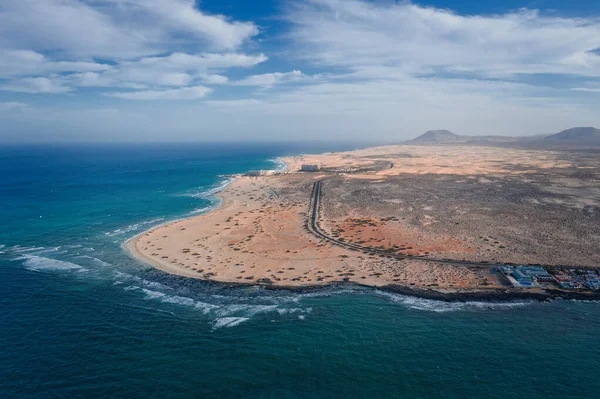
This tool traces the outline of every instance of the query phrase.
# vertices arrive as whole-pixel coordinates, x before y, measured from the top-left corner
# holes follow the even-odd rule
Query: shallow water
[[[4,147],[0,151],[0,398],[95,397],[269,397],[284,398],[307,397],[506,398],[541,398],[592,397],[600,395],[600,346],[597,333],[600,326],[600,303],[575,301],[490,303],[486,302],[446,303],[351,286],[334,287],[310,292],[269,291],[254,287],[232,288],[169,276],[128,258],[121,247],[122,242],[154,224],[208,210],[218,204],[212,196],[227,180],[220,175],[277,167],[273,159],[279,155],[355,148],[352,144],[325,147],[313,145],[242,146],[215,144],[207,145]]]

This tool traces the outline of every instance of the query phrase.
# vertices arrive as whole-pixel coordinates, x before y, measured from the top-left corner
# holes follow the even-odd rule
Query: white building
[[[266,176],[274,174],[274,171],[270,170],[250,170],[245,174],[246,176],[255,177],[262,176]]]
[[[304,164],[302,165],[300,170],[306,172],[315,172],[320,170],[319,165],[315,164]]]

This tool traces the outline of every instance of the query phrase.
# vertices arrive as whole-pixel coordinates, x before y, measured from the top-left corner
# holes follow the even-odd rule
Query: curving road
[[[376,248],[366,247],[356,244],[340,240],[330,235],[319,227],[321,200],[321,190],[322,182],[327,179],[320,179],[313,184],[312,194],[307,222],[306,226],[311,233],[319,238],[329,242],[335,245],[343,247],[354,251],[358,251],[391,257],[400,260],[406,259],[421,260],[460,266],[496,267],[499,264],[494,264],[470,261],[443,259],[438,259],[420,256],[416,255],[400,254],[390,252]]]

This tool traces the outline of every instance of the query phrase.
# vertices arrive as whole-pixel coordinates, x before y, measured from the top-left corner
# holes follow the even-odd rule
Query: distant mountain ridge
[[[453,133],[447,130],[431,130],[418,137],[409,141],[414,144],[425,143],[455,143],[464,141],[465,136],[461,136]]]
[[[554,141],[600,141],[600,130],[592,127],[577,127],[575,128],[568,129],[556,134],[546,137],[545,140]]]
[[[480,136],[459,135],[447,130],[430,130],[414,139],[407,141],[406,144],[471,144],[494,143],[510,142],[519,140],[521,138],[494,135]]]
[[[477,136],[461,135],[456,134],[448,130],[431,130],[411,140],[406,141],[405,144],[422,145],[462,144],[469,145],[495,145],[552,147],[569,145],[570,146],[585,145],[600,146],[600,129],[592,127],[574,127],[555,134],[546,134],[531,136],[526,136],[514,137],[494,135]]]

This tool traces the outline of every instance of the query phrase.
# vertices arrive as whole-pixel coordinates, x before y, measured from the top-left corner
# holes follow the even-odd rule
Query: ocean
[[[600,302],[557,301],[546,303],[526,301],[449,303],[415,298],[349,285],[307,292],[269,291],[255,287],[230,287],[169,276],[129,258],[121,246],[125,240],[156,224],[208,211],[219,204],[213,195],[228,182],[226,175],[254,169],[278,169],[277,156],[358,148],[356,143],[252,144],[93,144],[0,146],[0,398],[361,398],[365,397],[436,398],[600,398]]]

